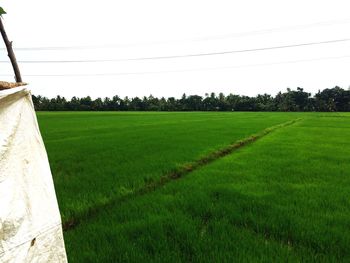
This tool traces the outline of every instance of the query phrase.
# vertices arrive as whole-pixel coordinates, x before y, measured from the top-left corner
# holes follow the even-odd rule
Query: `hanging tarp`
[[[38,126],[30,93],[26,88],[19,87],[0,91],[0,259],[0,263],[14,262],[18,263],[31,262],[67,262],[62,232],[61,221],[48,159]]]

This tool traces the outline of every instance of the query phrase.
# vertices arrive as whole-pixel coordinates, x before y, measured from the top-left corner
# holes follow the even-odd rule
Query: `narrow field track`
[[[269,127],[298,118],[298,114],[292,113],[283,114],[277,113],[264,114],[260,113],[203,113],[199,112],[191,113],[172,113],[106,112],[73,112],[52,113],[40,112],[37,117],[48,153],[63,221],[68,222],[76,217],[80,217],[95,207],[102,206],[157,181],[164,175],[182,168],[184,164],[189,163]]]
[[[348,262],[350,258],[350,237],[348,233],[350,210],[350,142],[350,115],[346,113],[207,113],[136,114],[110,113],[55,114],[45,113],[39,119],[52,166],[57,193],[66,227],[65,238],[67,251],[70,262],[285,262]],[[45,130],[44,126],[56,121],[57,129]],[[178,117],[183,126],[175,124]],[[99,155],[109,157],[96,159]]]
[[[162,176],[157,180],[148,183],[132,192],[127,193],[119,198],[108,200],[110,201],[102,206],[96,206],[91,208],[87,211],[81,215],[75,216],[74,218],[70,219],[63,223],[63,227],[64,231],[70,230],[77,226],[81,221],[87,221],[96,216],[99,212],[110,208],[114,205],[120,203],[136,196],[145,194],[155,190],[172,181],[172,180],[176,180],[204,166],[209,164],[214,161],[224,157],[229,154],[245,146],[250,144],[276,130],[293,124],[301,120],[300,118],[293,120],[287,122],[270,127],[250,136],[210,153],[208,155],[204,156],[197,160],[187,163],[168,173]]]

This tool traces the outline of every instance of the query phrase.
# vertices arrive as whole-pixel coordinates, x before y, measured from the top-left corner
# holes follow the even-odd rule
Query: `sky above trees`
[[[121,96],[140,97],[149,95],[179,98],[183,93],[202,95],[212,92],[219,92],[253,96],[264,93],[275,94],[281,90],[300,86],[313,93],[337,85],[346,88],[350,85],[350,77],[348,70],[350,63],[350,42],[345,42],[292,48],[209,56],[148,60],[77,63],[56,63],[63,60],[100,60],[168,56],[251,49],[350,38],[350,19],[348,15],[348,1],[279,1],[275,0],[259,1],[135,1],[96,1],[68,0],[56,1],[34,0],[30,1],[6,0],[1,4],[7,12],[4,22],[10,39],[14,41],[14,46],[23,76],[23,80],[30,83],[30,87],[34,93],[52,97],[59,94],[68,98],[72,96],[111,97],[117,93]],[[11,65],[7,62],[1,64],[1,80],[13,80]],[[55,63],[22,63],[22,61],[35,61],[51,60]],[[0,55],[0,61],[9,61],[3,49]],[[44,49],[48,47],[71,47],[66,49]]]

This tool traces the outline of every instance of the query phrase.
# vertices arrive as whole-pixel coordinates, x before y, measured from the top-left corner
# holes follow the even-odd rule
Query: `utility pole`
[[[17,83],[18,83],[22,82],[22,78],[21,75],[17,62],[12,46],[12,41],[9,41],[2,21],[2,18],[0,18],[0,31],[6,47],[8,54],[8,58],[9,56],[15,75],[15,79]]]

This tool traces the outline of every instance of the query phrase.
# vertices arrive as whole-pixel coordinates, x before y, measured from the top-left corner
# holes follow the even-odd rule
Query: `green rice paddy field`
[[[48,153],[65,230],[64,235],[69,262],[350,262],[350,113],[249,113],[189,112],[177,113],[105,112],[39,112],[37,117]]]

